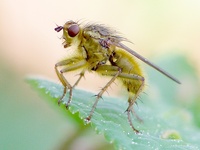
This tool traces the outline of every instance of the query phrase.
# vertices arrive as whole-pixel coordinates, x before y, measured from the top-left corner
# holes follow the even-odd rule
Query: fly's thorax
[[[100,43],[101,38],[100,40],[100,38],[96,38],[92,37],[91,32],[89,32],[83,31],[83,37],[84,37],[81,44],[86,53],[86,59],[89,63],[93,63],[94,65],[94,63],[98,65],[101,64],[105,64],[108,60],[111,54],[111,52],[109,48],[103,47]],[[96,35],[98,35],[97,33]]]
[[[96,68],[100,65],[104,64],[108,61],[109,57],[107,53],[107,49],[101,47],[101,46],[98,42],[98,40],[92,39],[86,40],[86,38],[82,44],[82,47],[85,52],[85,58],[88,63],[90,67],[87,69],[91,70]]]

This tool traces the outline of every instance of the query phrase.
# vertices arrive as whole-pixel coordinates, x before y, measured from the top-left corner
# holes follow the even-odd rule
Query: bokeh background
[[[62,58],[66,56],[66,50],[62,47],[61,34],[54,31],[56,24],[62,25],[68,20],[80,20],[87,23],[88,22],[102,23],[118,30],[127,38],[131,40],[134,44],[126,44],[141,54],[153,60],[157,59],[162,55],[173,53],[179,53],[187,56],[188,60],[196,69],[198,74],[200,73],[200,53],[199,49],[200,29],[200,1],[196,0],[171,0],[163,1],[141,0],[129,0],[125,1],[119,0],[112,0],[108,1],[104,0],[99,1],[95,0],[87,0],[83,1],[77,0],[72,1],[66,0],[49,1],[45,0],[1,0],[0,3],[0,149],[58,149],[59,145],[68,137],[69,129],[73,128],[67,120],[67,118],[59,113],[59,108],[55,108],[44,101],[25,83],[25,78],[29,75],[40,75],[51,79],[58,83],[59,82],[54,71],[54,64]],[[84,134],[86,135],[75,142],[80,143],[72,145],[73,150],[80,148],[75,145],[85,145],[86,149],[92,149],[96,144],[105,142],[102,135],[96,135],[91,131]],[[96,91],[107,81],[102,82],[101,78],[94,75],[87,74],[86,79],[80,83],[80,88]],[[114,88],[113,94],[118,94],[119,88],[115,85],[110,92],[111,96]],[[89,142],[91,137],[99,142],[93,143]],[[70,75],[70,81],[75,81],[74,75]],[[93,85],[94,81],[99,81],[98,85]]]

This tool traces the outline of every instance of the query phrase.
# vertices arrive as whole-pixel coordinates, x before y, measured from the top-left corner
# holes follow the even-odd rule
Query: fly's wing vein
[[[172,80],[179,84],[181,83],[180,81],[167,72],[162,69],[158,66],[154,64],[147,59],[131,49],[120,42],[125,41],[130,42],[130,41],[123,37],[119,35],[119,33],[117,31],[113,30],[110,28],[103,25],[93,24],[92,24],[85,26],[84,29],[86,32],[89,31],[95,34],[90,36],[91,38],[100,39],[100,38],[106,41],[109,41],[109,44],[116,46],[123,49],[136,57],[142,61],[158,71]]]

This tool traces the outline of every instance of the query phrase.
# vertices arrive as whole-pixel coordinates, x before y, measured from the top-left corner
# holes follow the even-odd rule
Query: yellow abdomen
[[[132,55],[125,51],[120,49],[116,49],[114,55],[115,61],[115,65],[121,68],[122,69],[122,73],[124,73],[134,76],[136,75],[143,78],[144,76],[141,68],[137,62]],[[124,85],[130,93],[136,94],[141,86],[141,83],[142,85],[143,81],[137,79],[122,77],[117,78],[122,81]]]

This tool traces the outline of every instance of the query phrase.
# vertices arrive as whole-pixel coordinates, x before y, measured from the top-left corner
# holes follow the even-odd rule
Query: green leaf
[[[138,102],[138,108],[136,105],[135,109],[136,113],[142,118],[143,122],[141,123],[132,115],[134,126],[142,133],[136,134],[129,125],[125,111],[128,105],[127,101],[126,99],[110,97],[103,97],[99,102],[96,108],[90,123],[92,128],[99,134],[103,134],[108,142],[113,143],[115,149],[125,150],[140,149],[146,149],[150,150],[161,149],[178,150],[176,149],[184,150],[193,149],[191,150],[199,149],[200,133],[199,128],[196,127],[192,121],[187,119],[191,112],[177,104],[176,98],[179,99],[177,90],[179,86],[168,80],[163,81],[166,86],[162,85],[164,91],[159,93],[158,88],[155,83],[150,83],[151,89],[150,87],[147,91],[148,96],[143,94],[141,99],[143,103]],[[65,111],[69,111],[73,114],[78,113],[82,121],[77,121],[81,124],[84,124],[84,118],[86,118],[90,111],[95,100],[95,93],[92,93],[78,89],[74,89],[72,102],[68,110],[66,110],[63,104],[61,108]],[[61,85],[45,79],[34,77],[28,79],[29,83],[41,93],[44,93],[51,102],[57,105],[58,98],[62,95],[63,89]],[[152,73],[151,75],[157,78],[157,73]],[[65,103],[68,99],[68,95],[64,99]],[[170,90],[174,91],[168,93]]]

